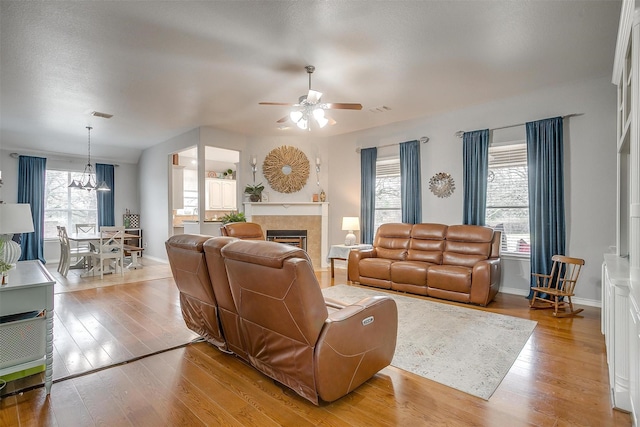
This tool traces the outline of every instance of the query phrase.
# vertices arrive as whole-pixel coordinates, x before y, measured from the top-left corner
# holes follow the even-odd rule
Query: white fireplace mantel
[[[244,202],[244,212],[247,221],[251,221],[253,215],[260,216],[321,216],[321,266],[325,269],[328,265],[326,258],[329,250],[328,241],[328,209],[329,203],[325,202]]]

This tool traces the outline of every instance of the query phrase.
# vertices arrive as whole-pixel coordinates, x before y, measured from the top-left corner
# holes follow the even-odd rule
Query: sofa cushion
[[[373,246],[376,248],[377,257],[395,260],[402,260],[406,259],[409,243],[411,236],[412,224],[396,223],[381,224],[377,231]]]
[[[359,267],[359,271],[360,277],[368,277],[380,279],[385,280],[391,280],[390,268],[393,260],[384,258],[365,258],[360,261]]]
[[[442,289],[455,292],[470,293],[471,283],[472,268],[462,266],[446,265],[435,265],[428,269],[427,276],[427,286],[430,288]]]
[[[442,254],[444,249],[447,226],[442,224],[417,224],[412,227],[411,239],[407,256],[407,260],[418,261],[422,261],[435,264],[442,264]]]
[[[447,227],[445,248],[443,254],[443,259],[442,263],[446,265],[455,265],[469,267],[473,267],[477,262],[488,259],[491,254],[493,235],[493,230],[488,227],[469,225],[456,225]]]
[[[417,261],[396,261],[391,266],[391,279],[393,283],[410,284],[424,286],[426,286],[428,267],[435,264]]]

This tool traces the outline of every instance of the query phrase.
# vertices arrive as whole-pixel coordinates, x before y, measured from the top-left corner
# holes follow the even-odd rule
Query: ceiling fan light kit
[[[293,107],[292,111],[286,116],[277,121],[277,123],[284,123],[288,121],[295,123],[298,128],[311,131],[311,124],[314,123],[320,128],[324,127],[328,124],[332,125],[336,123],[335,120],[325,115],[325,110],[334,109],[361,110],[363,105],[355,103],[321,103],[322,93],[311,89],[311,74],[315,71],[315,67],[308,64],[305,68],[309,77],[309,87],[308,94],[300,96],[297,104],[266,102],[260,102],[259,105],[287,105]]]

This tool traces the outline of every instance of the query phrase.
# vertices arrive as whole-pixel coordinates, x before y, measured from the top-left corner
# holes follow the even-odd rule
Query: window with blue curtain
[[[557,254],[565,255],[565,236],[566,232],[565,221],[563,155],[563,119],[558,117],[526,123],[526,135],[529,188],[529,217],[531,238],[530,255],[532,273],[549,274],[551,270],[552,256]],[[531,277],[531,286],[535,286],[535,279]],[[529,298],[533,297],[531,292]]]
[[[377,159],[377,147],[362,149],[360,153],[361,157],[361,235],[362,243],[373,244],[374,232],[375,210],[376,163]]]
[[[416,140],[405,142],[400,144],[400,161],[401,189],[402,223],[419,224],[422,220],[421,180],[420,142]]]
[[[114,171],[115,170],[114,165],[106,164],[96,163],[96,182],[99,183],[104,181],[111,191],[97,191],[98,222],[98,226],[115,226],[115,191],[114,186],[115,182]]]
[[[44,203],[46,179],[46,165],[47,159],[38,157],[26,156],[19,156],[18,177],[18,195],[17,199],[18,203],[26,203],[30,204],[34,228],[34,233],[23,233],[21,245],[22,253],[20,260],[34,260],[39,259],[42,263],[46,262],[44,258],[44,240],[43,236],[44,224]]]
[[[487,186],[489,138],[489,129],[464,132],[463,140],[463,224],[480,225],[485,225]]]

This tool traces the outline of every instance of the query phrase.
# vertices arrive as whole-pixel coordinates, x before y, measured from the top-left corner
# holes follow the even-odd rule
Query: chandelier
[[[88,154],[87,163],[84,169],[84,171],[80,180],[72,180],[68,187],[73,188],[82,189],[90,191],[92,190],[101,191],[111,191],[105,181],[98,183],[96,181],[95,175],[95,171],[91,163],[90,154],[90,135],[92,128],[91,126],[87,126],[88,132]]]

